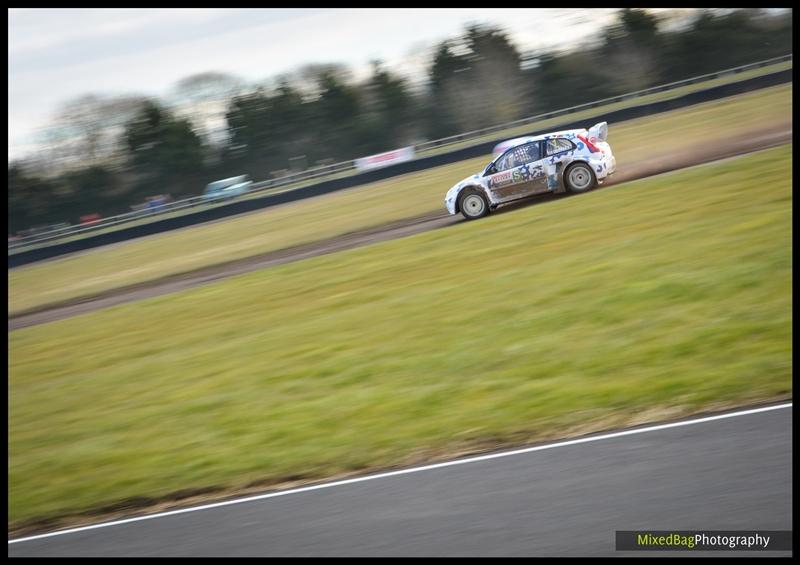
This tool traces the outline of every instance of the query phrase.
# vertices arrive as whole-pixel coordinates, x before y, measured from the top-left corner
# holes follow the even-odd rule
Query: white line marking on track
[[[458,465],[478,462],[550,449],[644,433],[685,426],[792,407],[792,402],[782,404],[676,422],[626,430],[531,447],[473,457],[360,477],[242,498],[125,519],[85,526],[9,540],[8,545],[18,543],[119,525],[221,507],[339,486]]]

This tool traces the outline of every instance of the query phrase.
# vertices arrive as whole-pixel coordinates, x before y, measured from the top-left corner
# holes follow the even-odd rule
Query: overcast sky
[[[429,47],[441,40],[459,35],[467,23],[493,23],[505,28],[521,50],[568,46],[593,34],[613,20],[615,9],[419,9],[9,9],[9,160],[32,150],[39,132],[64,102],[86,93],[166,95],[179,79],[203,71],[219,71],[234,74],[249,82],[261,81],[309,63],[344,63],[355,71],[357,77],[367,69],[371,60],[382,59],[390,70],[412,76],[423,72]]]

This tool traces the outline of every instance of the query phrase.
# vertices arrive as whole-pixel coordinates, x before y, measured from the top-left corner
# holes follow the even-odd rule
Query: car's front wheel
[[[489,204],[484,194],[476,189],[465,189],[460,196],[459,204],[459,208],[463,216],[468,220],[474,220],[486,216],[489,212]]]
[[[593,188],[596,184],[596,178],[591,168],[588,164],[582,162],[578,162],[567,169],[565,173],[564,182],[566,189],[571,193],[575,194],[587,192]]]

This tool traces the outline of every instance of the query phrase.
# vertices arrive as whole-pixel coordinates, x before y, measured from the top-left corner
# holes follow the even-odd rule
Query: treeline
[[[375,61],[366,81],[353,82],[347,69],[336,65],[311,65],[295,76],[282,77],[273,88],[241,89],[228,84],[222,89],[227,136],[222,142],[211,141],[191,117],[177,115],[159,100],[126,100],[123,106],[105,105],[101,111],[79,113],[79,138],[71,145],[72,163],[46,175],[36,161],[8,163],[9,234],[35,226],[67,221],[75,224],[83,214],[118,215],[156,194],[169,194],[175,199],[197,195],[212,180],[244,173],[258,180],[327,163],[342,161],[455,134],[785,54],[792,52],[792,12],[776,15],[755,9],[739,9],[722,15],[702,10],[692,22],[680,29],[665,29],[656,16],[643,10],[622,9],[614,23],[584,45],[569,52],[522,53],[502,29],[471,25],[461,36],[441,43],[432,51],[425,88],[419,90]],[[113,151],[98,158],[98,140],[113,136]],[[199,93],[202,81],[189,78],[181,82]]]

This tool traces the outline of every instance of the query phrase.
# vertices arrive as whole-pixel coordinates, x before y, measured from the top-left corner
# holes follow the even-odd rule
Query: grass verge
[[[188,291],[9,333],[9,524],[54,517],[143,497],[160,498],[191,488],[228,492],[293,478],[312,479],[460,452],[469,447],[518,443],[728,405],[791,395],[791,146],[738,159],[678,172],[385,243],[276,267]]]

